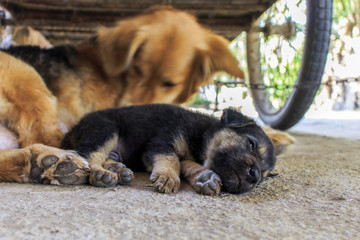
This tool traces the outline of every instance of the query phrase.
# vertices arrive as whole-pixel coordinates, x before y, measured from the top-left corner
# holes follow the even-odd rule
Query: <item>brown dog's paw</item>
[[[153,185],[159,192],[164,193],[175,193],[179,190],[180,186],[180,180],[179,176],[170,172],[168,173],[163,173],[153,172],[150,177],[150,179],[153,183]]]
[[[90,174],[90,184],[91,184],[98,187],[113,187],[117,185],[118,184],[126,184],[130,182],[134,177],[134,173],[123,164],[112,160],[107,160],[102,164],[102,168],[92,169],[91,173]]]
[[[33,181],[41,183],[58,185],[63,184],[81,184],[87,182],[90,169],[86,160],[74,152],[72,151],[68,151],[57,149],[52,152],[50,147],[50,152],[45,152],[37,156],[35,155],[32,156],[31,161],[30,177]]]
[[[222,183],[220,178],[217,174],[210,170],[205,170],[196,177],[195,185],[194,187],[197,193],[205,195],[218,195],[220,192]]]

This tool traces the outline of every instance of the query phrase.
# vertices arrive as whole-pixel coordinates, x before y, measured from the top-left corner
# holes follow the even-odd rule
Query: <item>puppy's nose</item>
[[[250,169],[247,174],[246,181],[251,184],[254,184],[258,182],[260,177],[259,170],[258,170],[254,168],[250,168]]]

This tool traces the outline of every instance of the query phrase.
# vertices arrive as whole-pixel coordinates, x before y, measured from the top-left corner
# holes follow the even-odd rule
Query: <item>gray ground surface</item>
[[[167,195],[154,192],[149,185],[148,174],[136,174],[136,181],[128,186],[121,186],[114,189],[101,189],[89,186],[76,186],[64,187],[28,184],[0,183],[0,239],[360,239],[360,141],[295,133],[298,142],[279,158],[276,170],[279,175],[265,181],[252,192],[245,195],[223,194],[217,197],[198,196],[187,184],[182,184],[182,191],[175,195]]]

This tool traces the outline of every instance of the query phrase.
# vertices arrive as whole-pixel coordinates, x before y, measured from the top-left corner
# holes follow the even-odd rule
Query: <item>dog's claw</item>
[[[195,184],[195,191],[198,193],[206,195],[217,195],[220,193],[221,187],[221,182],[220,178],[217,174],[210,170],[207,170],[203,172],[197,177]]]

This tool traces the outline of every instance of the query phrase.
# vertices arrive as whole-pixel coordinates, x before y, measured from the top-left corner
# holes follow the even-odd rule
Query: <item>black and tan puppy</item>
[[[91,185],[109,187],[130,182],[133,176],[132,171],[147,170],[151,172],[151,179],[159,192],[169,193],[178,191],[180,184],[180,174],[182,174],[198,193],[209,195],[219,194],[221,190],[232,193],[240,193],[248,191],[257,185],[275,166],[274,146],[265,132],[250,119],[233,109],[225,109],[220,120],[206,115],[190,111],[176,106],[155,104],[151,105],[136,106],[105,110],[91,113],[85,116],[66,136],[62,144],[63,148],[76,150],[79,154],[88,159],[91,168],[90,181]]]

